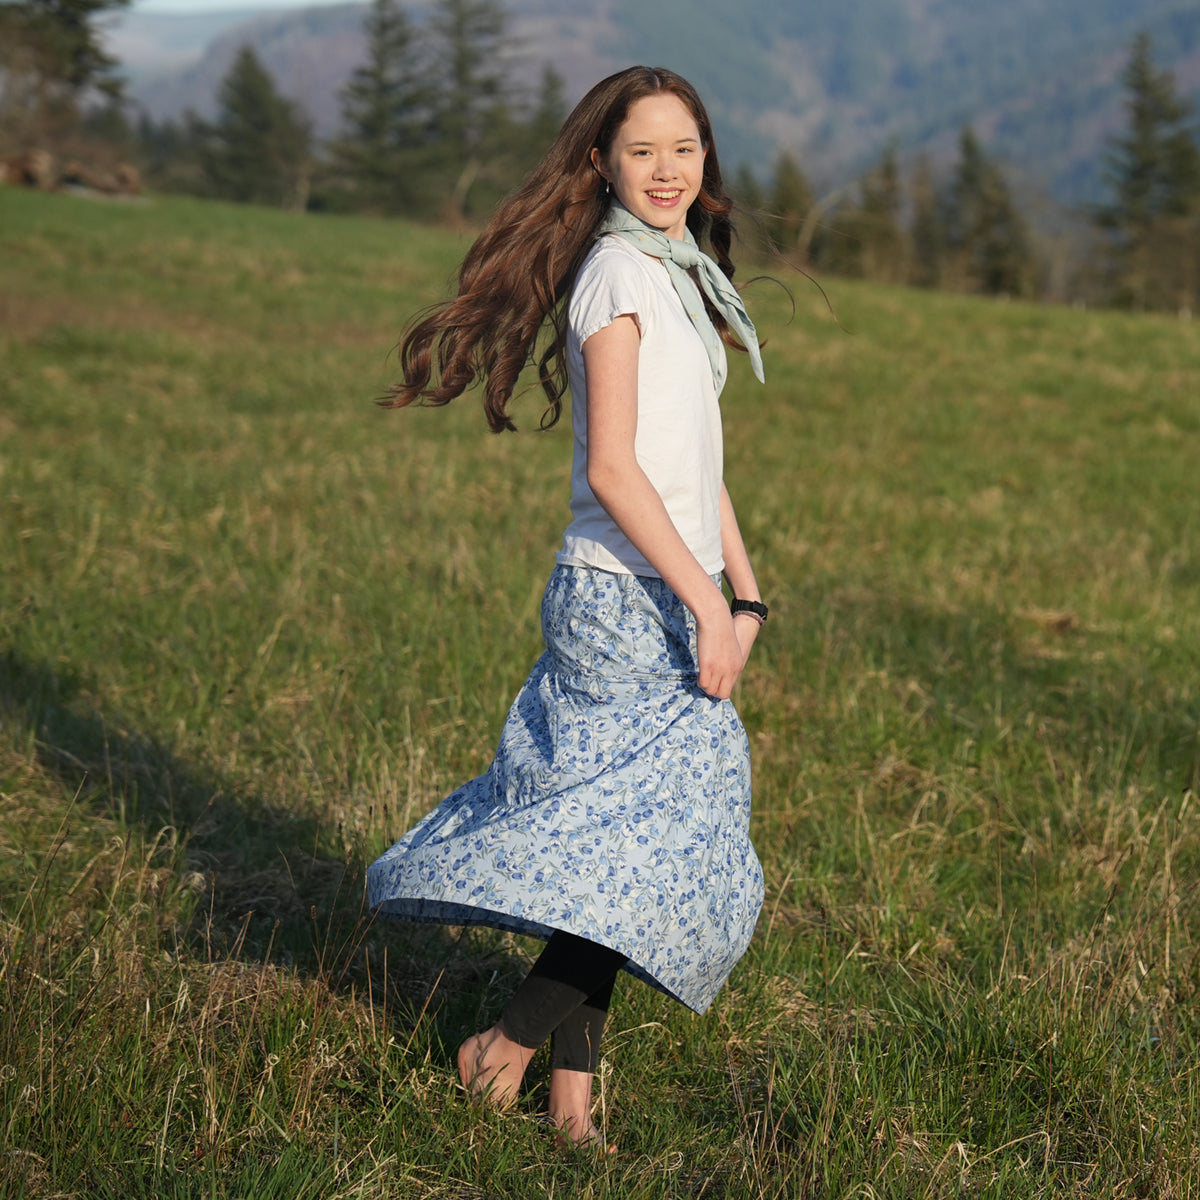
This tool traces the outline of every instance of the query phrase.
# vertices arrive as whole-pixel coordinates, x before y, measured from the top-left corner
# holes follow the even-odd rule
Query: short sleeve
[[[652,300],[644,268],[610,239],[605,239],[584,264],[575,283],[568,310],[569,324],[579,346],[595,333],[609,326],[619,316],[629,314],[636,316],[642,330],[652,310]]]

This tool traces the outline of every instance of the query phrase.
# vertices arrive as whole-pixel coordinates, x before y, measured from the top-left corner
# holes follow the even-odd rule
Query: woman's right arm
[[[697,622],[699,685],[709,695],[726,700],[730,695],[745,660],[725,598],[679,535],[660,497],[636,460],[639,328],[633,315],[622,315],[584,341],[582,349],[587,378],[588,457],[586,478],[594,495],[628,539],[693,613]]]

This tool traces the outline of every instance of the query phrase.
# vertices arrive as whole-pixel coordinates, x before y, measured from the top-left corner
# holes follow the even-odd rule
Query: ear
[[[593,147],[590,152],[590,160],[593,167],[598,173],[607,180],[603,167],[603,159],[599,150],[597,147]]]

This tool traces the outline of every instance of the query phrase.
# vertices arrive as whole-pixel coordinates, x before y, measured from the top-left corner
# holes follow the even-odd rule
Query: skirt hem
[[[475,906],[440,901],[432,902],[418,899],[408,900],[394,898],[382,902],[374,910],[375,915],[417,924],[439,924],[465,928],[481,926],[540,939],[546,941],[556,932],[572,932],[576,931]],[[711,1003],[699,1007],[674,991],[628,957],[622,970],[700,1015],[706,1012]],[[621,947],[612,945],[590,932],[576,935],[620,953],[626,953]]]

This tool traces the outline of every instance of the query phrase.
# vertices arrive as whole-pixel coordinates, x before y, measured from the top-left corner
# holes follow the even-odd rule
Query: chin
[[[647,224],[663,233],[676,229],[681,232],[686,224],[687,209],[674,210],[668,213],[660,209],[651,209],[647,212],[637,214]]]

